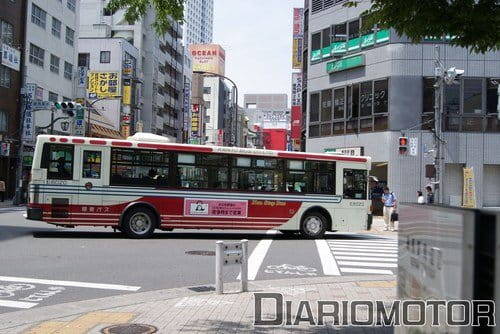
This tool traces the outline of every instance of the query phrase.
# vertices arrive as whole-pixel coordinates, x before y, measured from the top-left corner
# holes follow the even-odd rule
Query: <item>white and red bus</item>
[[[285,233],[300,232],[305,238],[319,238],[327,231],[353,231],[367,229],[370,223],[370,203],[368,195],[368,175],[371,165],[370,157],[322,154],[227,147],[192,145],[170,143],[163,137],[140,133],[125,140],[44,135],[38,136],[35,148],[29,192],[28,219],[37,220],[64,227],[87,226],[108,226],[122,231],[132,238],[148,238],[156,230],[197,229],[279,230]]]

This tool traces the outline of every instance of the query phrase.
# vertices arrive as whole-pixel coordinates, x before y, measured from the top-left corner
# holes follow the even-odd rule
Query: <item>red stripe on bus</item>
[[[104,140],[92,140],[91,138],[90,143],[90,144],[99,145],[106,145],[106,141]]]
[[[218,226],[211,229],[220,229],[249,230],[269,230],[274,228],[274,226],[237,226],[239,227],[233,226]],[[206,226],[194,225],[190,226],[178,225],[169,225],[168,228],[189,229],[210,229],[210,228]]]
[[[213,152],[213,149],[209,147],[194,147],[184,146],[170,145],[158,144],[142,143],[138,143],[137,147],[144,148],[149,148],[163,150],[183,151],[192,152]]]
[[[367,158],[355,157],[332,156],[331,156],[315,154],[307,154],[295,153],[279,152],[278,157],[294,159],[309,159],[307,158],[314,159],[331,160],[340,161],[361,162],[366,162]]]
[[[65,142],[63,143],[68,142],[68,138],[60,138],[60,140],[59,138],[60,142]]]
[[[174,221],[168,221],[162,220],[162,225],[170,225],[169,223],[175,224],[194,225],[200,225],[211,226],[209,225],[219,226],[217,225],[224,226],[228,225],[235,226],[270,226],[274,227],[279,226],[284,224],[284,222],[276,223],[263,221],[261,222],[244,222],[240,223],[228,222],[198,222],[178,220]]]
[[[72,142],[78,144],[83,144],[85,142],[84,139],[72,139]]]
[[[133,145],[132,142],[116,141],[112,141],[111,144],[113,146],[120,146],[131,147]]]

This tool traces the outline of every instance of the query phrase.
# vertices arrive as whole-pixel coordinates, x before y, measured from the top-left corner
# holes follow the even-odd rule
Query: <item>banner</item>
[[[77,70],[77,87],[81,88],[85,88],[87,84],[87,67],[81,66],[79,66]]]
[[[131,93],[131,79],[124,79],[123,82],[123,87],[122,96],[123,104],[128,105],[132,104],[131,103],[131,98],[132,94]]]
[[[190,129],[191,134],[190,137],[192,138],[196,138],[200,137],[200,133],[199,129],[200,125],[200,105],[198,104],[192,104],[191,113],[191,131]]]
[[[89,72],[89,76],[88,95],[89,99],[94,99],[106,97],[114,97],[119,95],[119,83],[120,81],[119,72]]]
[[[301,106],[292,106],[291,109],[291,133],[290,135],[292,139],[299,139],[301,138],[302,116]]]
[[[292,96],[291,105],[294,106],[301,106],[302,104],[302,77],[303,79],[302,73],[292,73]]]
[[[34,126],[32,108],[33,108],[32,104],[34,99],[37,85],[32,83],[28,83],[25,87],[26,93],[26,101],[24,121],[23,127],[22,140],[25,141],[30,142],[34,141]]]
[[[302,38],[303,34],[304,10],[303,8],[294,8],[293,11],[293,37],[296,38]]]
[[[475,191],[475,185],[473,168],[472,167],[470,168],[463,168],[464,181],[463,184],[463,207],[468,208],[475,208],[476,206]]]
[[[20,62],[21,58],[20,51],[4,43],[3,45],[2,43],[2,59],[1,64],[16,71],[20,71]]]
[[[302,51],[303,45],[302,47],[303,39],[301,38],[295,38],[293,39],[292,60],[292,68],[295,69],[302,69]]]

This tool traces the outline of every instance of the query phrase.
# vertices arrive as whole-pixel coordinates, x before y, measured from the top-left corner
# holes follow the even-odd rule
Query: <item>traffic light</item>
[[[407,154],[408,150],[408,137],[399,137],[398,142],[399,140],[399,154],[403,154],[401,155]]]
[[[73,101],[64,101],[60,102],[55,102],[54,105],[55,108],[62,111],[68,115],[68,116],[73,117],[75,116],[75,111],[81,109],[82,107],[80,104]]]

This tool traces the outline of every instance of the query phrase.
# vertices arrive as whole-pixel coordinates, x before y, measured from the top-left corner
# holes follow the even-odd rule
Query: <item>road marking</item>
[[[94,283],[73,281],[69,281],[51,280],[30,278],[18,277],[14,277],[0,276],[0,281],[24,283],[42,284],[51,285],[65,286],[78,287],[89,288],[111,290],[134,291],[138,290],[142,287],[136,286],[130,286],[114,284],[108,284]]]
[[[376,253],[389,253],[397,254],[397,250],[388,250],[370,249],[363,248],[361,249],[354,249],[350,247],[339,247],[333,246],[335,247],[331,247],[332,250],[357,252],[357,251],[360,252],[366,251]]]
[[[255,280],[256,277],[262,263],[270,247],[273,240],[271,239],[262,239],[257,245],[248,259],[248,280]],[[279,232],[276,230],[268,230],[265,234],[276,234]],[[241,271],[236,279],[241,280]]]
[[[392,250],[396,251],[397,249],[397,247],[393,246],[380,246],[372,245],[374,246],[355,245],[335,244],[331,244],[328,246],[333,247],[347,247],[351,249],[364,249],[369,250],[373,249],[388,250]]]
[[[335,256],[339,255],[343,255],[354,256],[352,255],[359,256],[365,256],[374,257],[378,256],[391,257],[397,258],[398,254],[396,253],[390,254],[378,254],[362,252],[357,252],[359,251],[353,252],[338,252],[336,251],[334,252]]]
[[[365,261],[372,261],[391,262],[396,262],[398,261],[397,258],[370,257],[350,256],[336,256],[335,259],[340,260],[346,260]]]
[[[338,261],[338,264],[344,266],[353,266],[372,267],[380,267],[393,268],[397,268],[397,264],[395,263],[391,263],[373,262],[369,262],[349,261]]]
[[[340,275],[340,272],[334,257],[331,252],[330,248],[326,240],[322,239],[315,240],[317,249],[319,254],[323,270],[324,275],[333,275],[337,276]]]
[[[381,274],[394,275],[394,273],[390,270],[386,270],[362,268],[340,268],[341,272],[350,273],[356,273],[375,274]]]
[[[0,307],[18,308],[27,309],[31,308],[39,304],[37,303],[28,302],[24,302],[5,300],[0,300]]]
[[[378,241],[360,240],[328,240],[329,243],[334,243],[353,244],[357,244],[376,245],[397,245],[398,243],[397,241],[393,241],[383,240]]]

